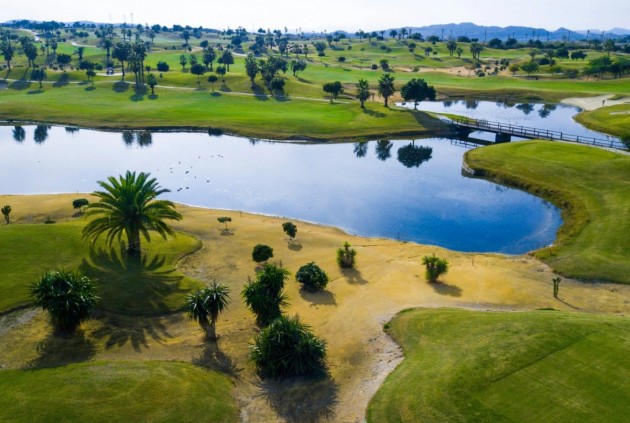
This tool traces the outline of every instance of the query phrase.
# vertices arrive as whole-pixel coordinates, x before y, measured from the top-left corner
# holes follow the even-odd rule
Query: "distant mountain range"
[[[497,26],[482,26],[471,23],[462,23],[458,24],[450,23],[452,24],[434,25],[419,27],[407,27],[407,29],[411,29],[412,33],[420,33],[425,37],[434,35],[443,38],[456,38],[462,36],[479,39],[481,41],[497,38],[504,40],[510,38],[514,38],[520,41],[526,41],[531,39],[545,41],[549,40],[582,39],[588,37],[599,37],[610,38],[619,38],[630,35],[630,30],[621,28],[614,28],[608,31],[596,30],[570,30],[566,28],[560,28],[554,31],[549,31],[543,28],[537,28],[518,26],[499,27]],[[389,34],[390,29],[388,29],[385,35]],[[398,30],[401,28],[393,28]]]

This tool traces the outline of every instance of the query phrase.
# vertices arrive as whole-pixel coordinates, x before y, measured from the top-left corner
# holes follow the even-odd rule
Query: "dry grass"
[[[220,338],[217,349],[207,347],[198,328],[179,314],[157,318],[136,318],[103,313],[83,327],[85,337],[95,344],[93,360],[173,360],[192,361],[225,371],[235,378],[242,420],[247,421],[305,421],[307,415],[339,421],[359,421],[363,418],[367,404],[385,376],[400,360],[400,352],[381,328],[396,312],[409,307],[455,307],[498,310],[519,310],[551,307],[562,310],[628,315],[630,286],[602,284],[591,285],[565,280],[561,284],[559,301],[552,297],[552,271],[545,265],[531,257],[457,253],[439,248],[389,240],[354,237],[332,228],[297,222],[298,232],[294,245],[290,245],[280,225],[285,219],[180,206],[184,219],[176,229],[199,237],[204,247],[178,264],[179,271],[207,283],[216,280],[230,285],[232,298],[228,311],[220,317],[217,328]],[[302,264],[314,261],[328,272],[331,280],[325,292],[317,294],[301,292],[293,277],[286,288],[290,301],[289,314],[297,314],[327,341],[331,380],[303,382],[261,383],[247,362],[248,345],[255,331],[254,318],[244,307],[239,294],[248,277],[254,274],[255,264],[251,259],[251,248],[259,242],[274,247],[274,260],[278,260],[294,274]],[[35,312],[30,319],[10,318],[0,322],[0,363],[9,368],[19,368],[41,358],[41,344],[45,343],[50,330],[44,316]],[[54,214],[57,219],[70,218],[72,213],[67,196],[14,197],[0,196],[0,203],[20,204],[20,208],[38,211],[41,215]],[[426,284],[420,262],[422,256],[433,253],[448,258],[452,268],[439,284]],[[335,251],[346,240],[357,249],[357,271],[341,272],[335,262]],[[223,225],[215,220],[220,216],[231,216],[230,234],[222,233]],[[319,394],[317,401],[310,401],[314,388]]]

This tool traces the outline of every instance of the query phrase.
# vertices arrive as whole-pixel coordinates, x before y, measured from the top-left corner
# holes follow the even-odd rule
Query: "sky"
[[[413,27],[435,24],[470,22],[480,25],[509,26],[513,25],[537,27],[553,30],[563,27],[574,30],[591,29],[607,30],[615,27],[630,28],[630,0],[493,0],[489,1],[455,0],[424,1],[420,0],[311,0],[307,1],[265,0],[238,0],[234,1],[198,0],[101,0],[94,1],[60,0],[31,0],[27,1],[8,1],[0,7],[0,21],[15,19],[52,20],[67,22],[81,20],[111,23],[157,24],[169,26],[176,24],[218,29],[244,27],[249,31],[260,28],[281,29],[288,28],[289,32],[301,31],[343,30],[350,31]]]

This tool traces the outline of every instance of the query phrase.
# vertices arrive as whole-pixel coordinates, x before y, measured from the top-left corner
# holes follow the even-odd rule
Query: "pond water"
[[[559,211],[547,202],[523,192],[478,179],[461,176],[462,157],[466,150],[456,141],[437,139],[328,144],[266,142],[224,135],[215,137],[204,133],[117,133],[41,126],[0,127],[1,194],[17,194],[90,192],[99,188],[96,181],[131,170],[151,172],[162,186],[171,190],[165,197],[177,202],[201,206],[283,216],[340,227],[354,234],[392,238],[442,246],[459,251],[522,253],[552,243],[561,221]]]
[[[588,137],[617,142],[618,138],[588,129],[572,118],[582,110],[572,106],[560,104],[514,103],[471,100],[450,101],[422,102],[417,106],[419,110],[432,112],[453,114],[483,120],[546,130],[552,130],[582,137]],[[494,134],[490,135],[478,132],[474,132],[470,137],[488,140],[494,140]],[[404,106],[413,108],[412,104],[408,103]],[[518,140],[515,136],[512,140]]]

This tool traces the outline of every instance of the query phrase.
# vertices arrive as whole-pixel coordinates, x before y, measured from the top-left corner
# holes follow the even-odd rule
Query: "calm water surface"
[[[298,144],[265,142],[230,136],[210,136],[200,133],[164,133],[126,134],[86,130],[70,131],[61,127],[25,126],[23,134],[11,127],[0,127],[0,192],[7,194],[90,192],[99,188],[96,181],[131,170],[151,172],[162,186],[171,190],[165,197],[177,202],[202,206],[284,216],[340,227],[354,234],[384,237],[437,245],[462,251],[521,253],[552,243],[561,221],[559,211],[548,203],[523,192],[461,175],[462,157],[466,149],[448,140],[436,139],[339,144]]]

